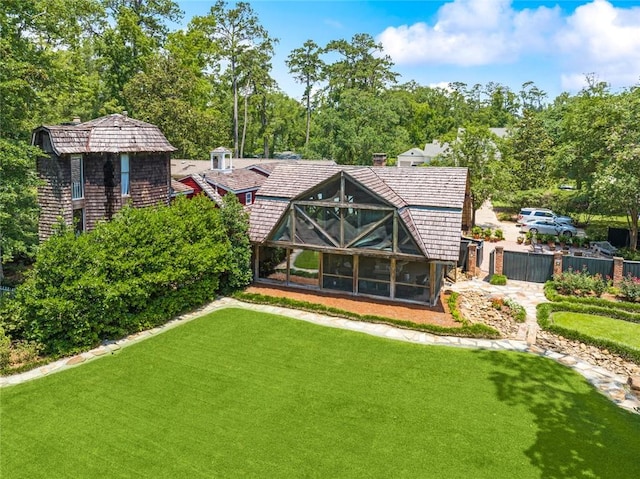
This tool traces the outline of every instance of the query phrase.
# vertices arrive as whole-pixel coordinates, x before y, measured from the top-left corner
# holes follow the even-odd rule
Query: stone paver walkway
[[[65,358],[21,374],[0,378],[0,387],[10,386],[70,368],[87,362],[108,354],[114,354],[121,348],[168,330],[185,322],[223,308],[236,307],[291,317],[319,325],[361,332],[375,336],[427,345],[439,345],[455,347],[494,350],[528,352],[555,360],[573,369],[582,375],[600,391],[621,407],[636,413],[640,413],[640,401],[626,390],[626,378],[572,357],[548,350],[543,350],[524,340],[495,340],[439,336],[420,331],[403,329],[388,325],[362,322],[275,306],[245,303],[229,298],[221,298],[200,309],[182,316],[159,327],[130,336],[117,341],[104,344],[94,349],[70,358]],[[530,314],[535,318],[535,301],[541,302],[540,293],[531,283],[518,284],[514,281],[510,287],[503,286],[494,293],[512,297],[527,309],[527,324],[532,325]],[[490,291],[495,287],[480,281],[471,281],[466,283],[458,283],[451,289],[484,289]]]

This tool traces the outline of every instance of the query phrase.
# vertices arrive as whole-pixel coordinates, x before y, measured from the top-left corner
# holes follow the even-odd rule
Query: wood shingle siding
[[[44,240],[52,234],[54,225],[62,218],[66,224],[72,225],[74,210],[84,210],[84,230],[91,230],[99,220],[110,219],[127,203],[136,208],[168,203],[170,199],[170,153],[176,149],[171,146],[159,129],[153,125],[121,115],[109,115],[85,123],[66,125],[43,126],[34,130],[32,143],[50,154],[38,160],[38,172],[43,184],[38,189],[38,197],[41,208],[39,231],[40,240]],[[82,157],[83,184],[84,196],[78,199],[71,200],[71,155]],[[122,195],[121,156],[127,154],[129,161],[129,195]]]

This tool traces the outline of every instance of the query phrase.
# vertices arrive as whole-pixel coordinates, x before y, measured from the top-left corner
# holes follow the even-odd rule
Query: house
[[[472,221],[467,168],[417,168],[403,171],[393,167],[375,167],[326,165],[310,167],[306,165],[284,164],[278,166],[261,187],[251,211],[249,235],[253,248],[255,281],[356,295],[370,296],[392,300],[433,305],[437,303],[445,271],[455,266],[460,252],[461,231],[468,229]]]
[[[413,148],[405,152],[398,155],[396,165],[397,167],[418,166],[431,163],[434,159],[448,151],[450,145],[446,142],[442,143],[436,139],[431,142],[426,144],[423,150],[417,148]],[[504,138],[509,134],[509,130],[506,128],[489,128],[490,131],[499,138]],[[458,128],[458,136],[465,130],[462,128]]]
[[[170,186],[170,154],[176,150],[157,127],[148,123],[130,118],[123,112],[102,117],[82,123],[78,118],[68,124],[40,126],[33,131],[32,144],[41,148],[46,155],[37,160],[37,171],[43,185],[38,188],[38,199],[41,209],[39,228],[39,236],[42,241],[53,233],[53,228],[61,219],[68,225],[74,225],[78,231],[91,230],[99,220],[109,219],[127,203],[135,207],[143,207],[169,202],[171,193]]]
[[[215,197],[220,198],[228,193],[234,194],[242,205],[249,206],[253,204],[255,197],[257,191],[266,179],[266,176],[255,171],[247,169],[235,169],[226,171],[214,171],[210,170],[203,172],[198,175],[190,175],[178,180],[193,189],[195,194],[203,192],[218,204],[219,201]]]
[[[171,179],[171,185],[170,196],[172,200],[180,196],[187,196],[185,197],[190,198],[195,194],[194,190],[187,185],[180,182],[174,179]]]

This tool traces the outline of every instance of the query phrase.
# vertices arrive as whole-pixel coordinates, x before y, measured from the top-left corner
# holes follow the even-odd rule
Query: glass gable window
[[[292,201],[293,217],[290,210],[283,218],[276,228],[270,240],[291,242],[297,245],[309,245],[339,248],[367,249],[386,251],[422,256],[421,251],[391,205],[386,204],[348,178],[331,180],[302,198]],[[394,231],[397,231],[397,243],[394,238]]]
[[[398,242],[397,247],[400,252],[407,254],[420,255],[422,254],[419,247],[418,247],[413,238],[409,233],[405,225],[400,221],[398,221],[399,228],[398,229]]]

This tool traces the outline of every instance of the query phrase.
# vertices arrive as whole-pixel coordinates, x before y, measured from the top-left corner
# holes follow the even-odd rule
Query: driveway
[[[517,239],[520,234],[520,228],[513,222],[505,222],[499,221],[492,207],[490,200],[488,200],[476,212],[476,225],[494,230],[498,228],[502,229],[504,234],[505,240],[497,243],[484,242],[484,247],[483,260],[481,265],[481,269],[483,273],[482,277],[485,277],[489,271],[489,261],[490,253],[494,250],[496,246],[503,246],[505,250],[526,252],[531,251],[531,245],[517,244]],[[578,236],[585,236],[584,230],[578,228]]]
[[[498,228],[502,229],[506,240],[496,243],[484,242],[483,260],[481,265],[481,269],[483,273],[483,277],[489,273],[489,263],[490,253],[494,250],[496,246],[503,246],[505,250],[516,251],[531,251],[531,245],[517,244],[517,238],[520,234],[519,229],[514,222],[500,222],[492,208],[490,199],[483,204],[481,208],[476,211],[476,225],[485,228],[490,228],[494,230]]]

